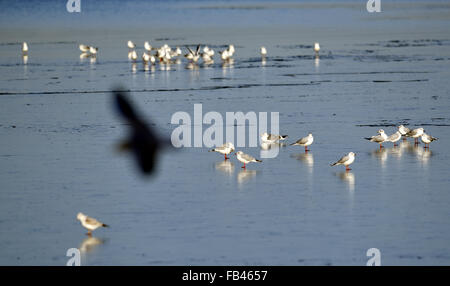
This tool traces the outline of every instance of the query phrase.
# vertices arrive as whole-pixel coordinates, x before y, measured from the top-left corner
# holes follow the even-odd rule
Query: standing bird
[[[265,47],[263,46],[262,45],[260,52],[261,50],[261,54],[262,58],[265,58],[267,55],[267,51]]]
[[[419,144],[418,139],[420,137],[424,134],[425,130],[422,128],[417,128],[413,130],[411,130],[404,136],[409,137],[410,137],[414,138],[415,142],[415,145],[417,145]]]
[[[348,154],[340,159],[336,162],[330,165],[333,166],[339,165],[343,165],[346,167],[346,171],[352,170],[348,167],[348,166],[354,162],[356,154],[353,152],[349,152]]]
[[[402,136],[403,135],[399,132],[401,131],[396,131],[395,133],[387,137],[386,141],[394,143],[394,146],[397,146],[397,143],[396,142],[400,140]]]
[[[316,57],[320,56],[319,55],[320,48],[320,44],[317,42],[315,42],[314,45],[314,49]]]
[[[146,51],[151,52],[152,48],[152,47],[147,40],[144,44],[144,48]]]
[[[314,139],[313,135],[311,133],[307,136],[302,138],[296,141],[295,143],[289,145],[291,145],[291,146],[295,145],[304,146],[305,148],[305,152],[307,152],[309,151],[307,147],[313,143]]]
[[[127,43],[128,48],[131,50],[135,49],[136,47],[136,46],[133,42],[129,40]]]
[[[420,138],[421,138],[421,141],[426,144],[425,145],[424,148],[429,148],[429,144],[434,141],[439,139],[425,133],[423,133]]]
[[[407,140],[406,139],[406,136],[405,135],[410,132],[410,129],[404,126],[405,125],[402,125],[398,126],[398,131],[400,132],[403,137],[403,141]]]
[[[223,145],[210,150],[208,151],[211,152],[217,152],[224,155],[225,160],[230,159],[226,156],[229,154],[233,152],[234,152],[235,148],[233,143],[229,142],[225,143]]]
[[[369,138],[365,138],[365,139],[370,141],[373,142],[380,144],[380,149],[383,148],[382,143],[386,142],[386,141],[388,137],[383,129],[379,129],[381,130],[378,130],[379,135],[376,135]]]
[[[94,47],[90,46],[89,48],[89,52],[93,55],[95,56],[96,55],[98,51],[98,47]]]
[[[28,54],[28,49],[29,51],[28,44],[25,42],[23,42],[22,47],[22,55],[24,56]]]
[[[85,53],[89,52],[90,48],[88,45],[80,44],[79,46],[80,52],[81,50],[84,54]]]
[[[262,143],[270,144],[275,143],[281,140],[285,140],[288,136],[289,135],[281,135],[269,134],[266,132],[265,132],[260,135]]]
[[[250,163],[251,162],[262,162],[262,161],[257,159],[250,155],[246,154],[241,151],[238,151],[238,152],[234,154],[236,155],[238,160],[244,164],[241,168],[247,169],[246,168],[246,164]]]
[[[197,63],[201,55],[200,54],[200,45],[197,45],[196,51],[195,52],[193,51],[187,46],[185,47],[188,49],[189,53],[184,56],[192,62],[195,63]]]
[[[154,170],[155,164],[156,166],[158,152],[164,147],[168,147],[170,143],[169,140],[160,138],[152,128],[145,122],[141,118],[134,109],[125,95],[123,91],[115,91],[115,104],[118,112],[127,123],[129,126],[129,135],[127,139],[122,142],[119,146],[121,150],[131,151],[133,153],[141,172],[145,175],[150,175]]]
[[[80,213],[77,214],[77,220],[79,220],[84,228],[86,228],[88,231],[87,235],[91,236],[92,232],[93,231],[98,228],[101,227],[109,227],[109,226],[105,224],[80,212]]]

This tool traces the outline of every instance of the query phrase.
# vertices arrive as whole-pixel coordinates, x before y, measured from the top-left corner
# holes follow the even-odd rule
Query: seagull
[[[200,45],[197,45],[196,51],[194,52],[187,46],[189,53],[185,55],[185,57],[195,63],[199,60],[200,56],[199,50],[200,52]]]
[[[261,139],[263,143],[267,143],[272,144],[270,143],[275,143],[281,140],[285,140],[288,136],[289,135],[279,135],[269,134],[266,132],[265,132],[261,134]]]
[[[234,54],[235,50],[234,45],[229,45],[228,50],[229,55],[231,58]]]
[[[314,49],[316,56],[318,56],[320,49],[320,44],[317,42],[315,42],[314,45]]]
[[[386,139],[388,138],[383,129],[379,129],[381,130],[378,130],[379,135],[376,135],[369,138],[364,138],[367,140],[372,141],[370,142],[375,142],[380,144],[380,149],[383,148],[382,143],[388,140]]]
[[[397,146],[397,143],[396,142],[400,140],[402,136],[401,132],[400,131],[396,131],[395,133],[387,137],[386,141],[388,141],[394,143],[394,146]]]
[[[313,143],[314,139],[313,135],[310,133],[309,132],[308,136],[302,138],[296,141],[295,143],[289,145],[297,145],[304,146],[305,148],[305,152],[306,152],[310,151],[306,148]]]
[[[267,51],[265,47],[263,45],[260,50],[261,51],[261,55],[264,59],[267,55]]]
[[[152,46],[150,45],[148,41],[147,40],[144,44],[144,49],[149,52],[152,50]]]
[[[339,165],[343,165],[346,167],[346,171],[352,170],[348,167],[348,166],[354,162],[356,154],[353,152],[349,152],[348,154],[340,159],[336,162],[330,165],[333,166]]]
[[[129,137],[119,145],[120,150],[131,151],[134,155],[141,172],[145,175],[150,175],[154,170],[157,160],[157,155],[161,148],[171,146],[169,140],[157,136],[155,131],[145,122],[141,118],[132,106],[124,92],[117,88],[118,91],[114,91],[115,99],[115,104],[118,112],[127,123],[129,126]]]
[[[415,145],[419,144],[418,139],[423,133],[424,135],[425,130],[422,128],[417,128],[413,130],[411,130],[404,136],[409,137],[410,137],[414,138],[415,142]]]
[[[134,50],[130,52],[129,51],[128,58],[134,62],[136,61],[138,56],[137,55],[136,51]]]
[[[82,51],[84,53],[89,52],[90,48],[89,46],[82,44],[80,44],[79,47],[80,51]]]
[[[423,133],[420,138],[423,143],[425,143],[425,147],[423,148],[429,148],[429,144],[434,141],[439,139],[425,133]]]
[[[135,49],[136,47],[136,46],[133,42],[129,40],[127,43],[128,48],[131,50],[131,49]]]
[[[234,152],[235,148],[233,143],[229,142],[225,143],[223,145],[210,150],[208,151],[211,152],[217,152],[222,154],[225,156],[225,160],[230,159],[226,156],[229,154],[233,152]]]
[[[398,130],[401,134],[403,137],[404,135],[403,140],[407,140],[406,139],[405,135],[410,132],[410,129],[404,126],[405,125],[400,125],[399,127],[398,125]]]
[[[250,155],[246,154],[241,151],[239,151],[234,154],[236,155],[238,160],[244,164],[241,168],[247,169],[246,168],[246,164],[247,164],[251,162],[262,162],[262,161],[257,159]]]
[[[221,56],[221,58],[223,61],[227,61],[231,57],[228,51],[229,50],[225,50],[221,52],[219,52]]]
[[[109,227],[109,226],[105,224],[80,212],[80,213],[77,214],[77,220],[79,220],[84,228],[86,228],[88,231],[87,235],[91,236],[92,232],[93,231],[98,228],[101,227]]]
[[[95,47],[90,46],[89,48],[89,52],[93,55],[96,55],[98,51],[98,49],[99,48]]]

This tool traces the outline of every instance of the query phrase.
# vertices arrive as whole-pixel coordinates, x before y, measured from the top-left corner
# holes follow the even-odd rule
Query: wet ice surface
[[[73,32],[75,36],[52,34],[45,39],[31,37],[29,63],[24,67],[17,52],[21,37],[8,35],[0,45],[0,183],[0,265],[65,265],[67,248],[78,247],[83,253],[83,265],[366,265],[366,250],[376,246],[381,252],[383,265],[441,265],[450,263],[449,156],[449,86],[450,34],[438,21],[427,23],[411,34],[407,23],[401,21],[382,27],[373,35],[345,31],[337,35],[328,30],[302,28],[232,29],[227,40],[223,29],[203,29],[201,33],[187,29],[158,31],[150,35],[136,31],[133,38],[137,44],[149,39],[157,45],[167,42],[170,46],[203,43],[218,49],[233,41],[237,50],[234,65],[223,67],[218,58],[213,65],[192,70],[186,68],[186,63],[145,71],[139,62],[135,72],[126,57],[128,33],[112,31],[106,36],[95,30],[89,35]],[[281,147],[279,157],[251,164],[243,171],[235,157],[225,163],[219,154],[207,152],[208,148],[188,148],[163,154],[156,176],[146,180],[138,174],[131,158],[114,152],[114,144],[125,136],[126,125],[113,113],[110,90],[115,84],[124,84],[140,111],[168,136],[176,126],[170,124],[171,115],[179,110],[193,114],[194,104],[202,104],[203,112],[216,111],[225,116],[225,112],[280,112],[280,133],[289,135],[288,143],[313,132],[315,140],[308,155],[298,146]],[[440,140],[432,143],[429,152],[406,141],[394,149],[390,143],[381,152],[376,144],[363,140],[383,127],[390,135],[398,124],[421,127]],[[112,226],[94,232],[94,238],[89,239],[75,217],[79,210]],[[80,60],[77,45],[85,38],[99,46],[100,53],[96,63]],[[350,151],[358,154],[351,172],[345,173],[342,166],[332,167],[328,165]],[[322,43],[321,59],[316,62],[312,53],[312,43],[316,40]],[[268,47],[269,57],[264,65],[258,56],[260,45]],[[261,148],[238,148],[259,158]],[[357,12],[345,10],[341,13],[356,13],[355,22],[367,25]],[[276,9],[269,13],[282,13]]]

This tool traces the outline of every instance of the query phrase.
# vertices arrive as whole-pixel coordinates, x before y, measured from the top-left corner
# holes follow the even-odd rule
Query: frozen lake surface
[[[83,265],[366,265],[368,248],[379,248],[383,265],[450,265],[450,179],[449,175],[450,105],[450,4],[443,2],[400,1],[383,4],[383,13],[368,14],[362,2],[277,3],[248,1],[211,3],[207,1],[157,3],[154,9],[148,4],[141,7],[134,1],[105,2],[100,11],[89,2],[76,20],[51,0],[21,8],[0,6],[0,75],[0,265],[65,265],[67,248],[81,248]],[[224,117],[226,112],[279,112],[281,134],[289,134],[288,143],[313,132],[316,140],[307,154],[298,146],[281,147],[278,157],[241,169],[235,157],[225,162],[220,154],[207,152],[209,148],[187,148],[162,154],[156,175],[147,180],[137,173],[131,157],[114,152],[115,144],[125,136],[126,127],[112,108],[111,88],[119,84],[126,86],[139,110],[167,137],[177,125],[169,124],[173,113],[184,110],[193,116],[194,104],[202,104],[203,112],[216,111]],[[134,68],[127,58],[126,40],[137,42],[141,55],[144,41],[160,46],[208,45],[217,51],[232,43],[237,47],[234,64],[223,66],[218,56],[213,65],[188,70],[186,61],[168,66],[157,65],[146,72],[140,62]],[[427,151],[410,140],[395,148],[390,144],[380,151],[377,144],[363,140],[381,128],[391,135],[399,124],[425,128],[426,132],[439,138]],[[75,217],[80,211],[109,224],[110,228],[96,230],[90,239]],[[97,62],[79,59],[79,43],[99,46]],[[332,163],[351,150],[357,154],[352,170],[346,174],[342,166],[330,167]],[[25,66],[20,53],[20,43],[26,39],[31,51]],[[320,61],[314,58],[312,46],[317,40],[322,46]],[[261,148],[238,148],[256,157],[261,157]],[[268,58],[264,64],[259,56],[259,47],[267,46]],[[41,22],[33,17],[47,16]]]

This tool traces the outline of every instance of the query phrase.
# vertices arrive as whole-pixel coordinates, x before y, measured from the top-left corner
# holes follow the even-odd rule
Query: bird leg
[[[230,159],[225,155],[227,154],[224,154],[225,160]]]
[[[246,167],[245,162],[244,165],[240,168],[246,169]]]
[[[346,171],[350,171],[351,170],[348,166],[344,166],[346,167]]]
[[[92,236],[92,234],[91,230],[88,230],[87,234],[85,235]]]
[[[403,136],[402,139],[404,141],[408,140],[407,139],[407,138]]]
[[[394,144],[394,147],[398,146],[395,142]]]
[[[305,153],[307,153],[309,151],[306,145],[305,147]]]
[[[382,144],[380,144],[380,151],[383,147]]]

